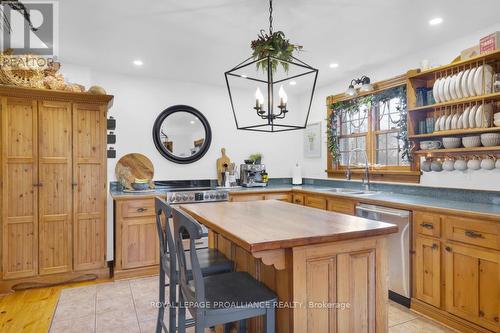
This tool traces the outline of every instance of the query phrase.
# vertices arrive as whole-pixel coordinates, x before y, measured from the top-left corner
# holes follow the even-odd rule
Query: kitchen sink
[[[356,195],[371,195],[379,193],[380,192],[374,191],[364,190],[360,190],[344,188],[333,188],[325,190],[329,192],[331,192],[339,194]]]
[[[328,189],[325,191],[332,192],[342,194],[362,194],[363,192],[362,190],[358,190],[345,188],[330,188],[332,189]]]

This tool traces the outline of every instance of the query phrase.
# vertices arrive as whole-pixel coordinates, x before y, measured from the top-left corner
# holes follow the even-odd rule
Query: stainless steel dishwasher
[[[399,229],[397,233],[389,235],[388,240],[389,276],[389,298],[399,303],[408,307],[410,306],[410,262],[409,258],[410,244],[410,218],[411,216],[409,211],[390,208],[379,206],[364,204],[358,204],[356,207],[356,215],[365,218],[377,221],[391,223],[397,225]]]

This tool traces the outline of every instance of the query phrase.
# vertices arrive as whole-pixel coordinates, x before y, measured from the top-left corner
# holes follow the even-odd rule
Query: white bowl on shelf
[[[442,138],[443,146],[446,149],[450,149],[459,148],[461,145],[462,141],[460,137],[444,137]]]
[[[485,134],[481,134],[481,141],[482,145],[486,147],[499,146],[500,144],[500,133],[483,133]]]
[[[500,118],[499,120],[495,120],[494,124],[496,128],[497,127],[500,127]]]
[[[481,137],[479,136],[468,136],[462,138],[462,143],[464,147],[469,148],[476,147],[480,147],[481,145]]]

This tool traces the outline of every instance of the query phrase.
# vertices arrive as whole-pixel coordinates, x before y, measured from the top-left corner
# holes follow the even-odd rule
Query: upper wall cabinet
[[[106,270],[105,247],[106,217],[106,114],[113,96],[100,96],[19,88],[0,87],[1,123],[1,191],[2,271],[0,289],[5,289],[17,279],[24,281],[44,281],[47,275],[58,274],[61,279],[77,276],[79,271]]]

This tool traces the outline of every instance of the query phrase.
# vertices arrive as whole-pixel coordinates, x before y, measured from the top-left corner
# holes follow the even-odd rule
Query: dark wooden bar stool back
[[[202,274],[199,257],[195,249],[195,241],[204,235],[200,224],[184,211],[173,208],[174,237],[179,265],[179,283],[180,287],[179,298],[180,305],[179,310],[179,333],[185,333],[185,309],[188,308],[195,321],[195,333],[203,333],[205,328],[212,327],[216,325],[239,321],[240,332],[246,331],[246,319],[259,316],[264,316],[264,333],[275,333],[275,306],[277,298],[272,291],[245,272],[235,272],[206,276]],[[182,239],[185,232],[189,233],[189,252],[184,251]],[[225,332],[229,332],[229,325],[225,325]]]
[[[156,329],[156,333],[166,332],[175,333],[177,328],[177,294],[177,287],[179,274],[177,262],[176,249],[172,232],[169,220],[172,215],[172,209],[163,199],[155,198],[156,223],[159,240],[160,248],[159,297],[159,308]],[[203,275],[207,275],[223,273],[232,271],[233,267],[233,263],[217,250],[204,248],[206,249],[192,249],[200,256],[200,266]],[[165,306],[168,306],[169,318],[168,330],[164,322],[164,318]],[[165,287],[169,286],[169,302],[165,304]],[[167,273],[169,278],[169,284],[164,280]],[[188,267],[188,276],[192,275],[190,267]]]

